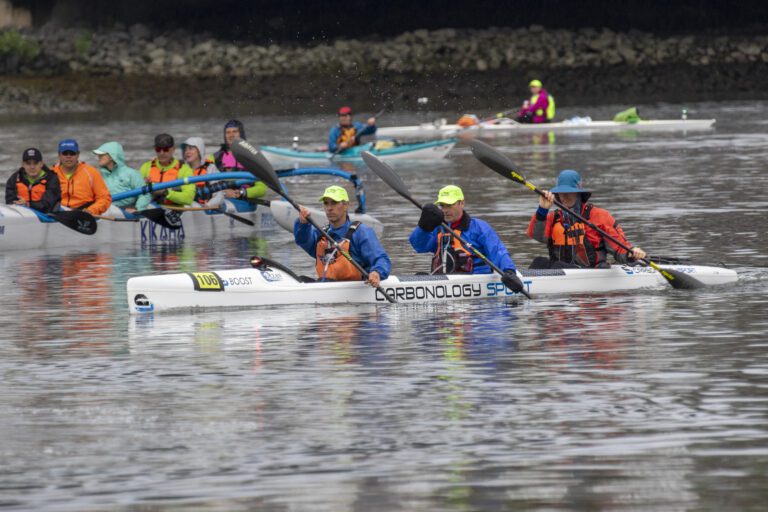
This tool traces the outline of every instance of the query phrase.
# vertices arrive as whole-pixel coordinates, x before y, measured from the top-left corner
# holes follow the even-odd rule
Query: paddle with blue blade
[[[258,149],[246,141],[238,138],[231,145],[231,150],[237,160],[243,164],[260,179],[272,190],[286,200],[298,211],[300,207],[288,194],[282,187],[275,171],[269,162]],[[325,237],[332,246],[358,270],[367,282],[370,274],[342,248],[340,244],[309,216],[306,220]],[[397,303],[396,299],[388,294],[379,284],[376,288],[390,303]]]
[[[363,159],[370,169],[394,190],[421,210],[423,206],[415,200],[411,195],[407,187],[398,174],[387,164],[369,152],[362,152]],[[473,253],[488,265],[491,269],[502,277],[502,281],[511,291],[521,293],[530,299],[531,297],[524,288],[522,283],[516,275],[514,276],[507,274],[497,266],[462,236],[458,234],[449,226],[447,222],[443,221],[442,226],[452,237],[460,242],[465,248]]]
[[[68,228],[86,235],[93,235],[97,230],[97,222],[93,215],[88,212],[81,210],[62,210],[64,211],[52,212],[46,214]]]
[[[523,185],[543,197],[543,192],[530,182],[520,173],[515,170],[516,166],[504,155],[494,148],[480,141],[474,140],[468,142],[475,157],[481,162],[492,170],[504,177]],[[659,272],[674,289],[696,289],[705,286],[701,282],[690,275],[673,269],[666,269],[661,267],[649,258],[638,260]],[[559,200],[553,202],[563,211],[578,219],[627,252],[631,252],[631,247],[607,233],[576,212],[566,207]]]

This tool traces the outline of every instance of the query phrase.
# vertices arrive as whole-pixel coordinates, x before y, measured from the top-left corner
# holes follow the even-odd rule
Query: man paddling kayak
[[[534,123],[534,124],[551,122],[555,115],[555,100],[543,87],[541,80],[532,80],[529,84],[529,89],[532,97],[524,102],[516,120],[521,123]]]
[[[622,229],[609,212],[588,202],[592,192],[583,188],[580,174],[574,170],[564,170],[559,173],[556,186],[539,197],[539,205],[530,222],[527,233],[530,238],[547,244],[549,251],[549,257],[536,257],[529,267],[534,269],[555,268],[606,268],[610,266],[607,260],[607,254],[612,254],[617,262],[622,264],[645,258],[646,253],[638,247],[632,247],[626,238]],[[549,212],[557,198],[563,205],[576,212],[607,233],[633,249],[629,253],[587,225],[563,211]]]
[[[100,172],[93,167],[79,160],[79,145],[73,138],[60,141],[58,148],[59,161],[52,169],[57,174],[60,184],[62,197],[61,202],[62,206],[73,209],[82,209],[93,215],[101,215],[109,208],[112,202],[110,192]]]
[[[346,190],[338,185],[326,188],[320,200],[323,204],[325,214],[330,224],[326,230],[369,275],[368,283],[373,287],[379,287],[380,281],[387,278],[391,270],[391,260],[381,245],[373,229],[359,222],[351,222],[348,215],[349,197]],[[316,260],[316,271],[320,281],[353,281],[362,279],[361,273],[308,222],[311,211],[300,205],[299,217],[294,224],[294,241]]]
[[[332,153],[336,153],[352,147],[358,145],[362,136],[375,134],[377,129],[375,117],[369,118],[366,124],[352,121],[352,110],[349,106],[344,106],[339,109],[338,114],[339,123],[330,130],[328,142],[328,151]]]
[[[174,157],[175,147],[175,141],[171,135],[163,133],[156,136],[154,140],[154,146],[156,157],[142,165],[139,171],[147,184],[168,182],[193,176],[192,169],[185,163]],[[188,184],[172,189],[164,189],[152,193],[153,200],[159,203],[182,206],[189,205],[195,200],[195,184]]]
[[[490,225],[486,222],[470,216],[464,209],[465,204],[463,192],[458,186],[449,185],[440,189],[436,203],[425,205],[417,226],[410,235],[409,240],[416,253],[433,253],[431,270],[433,274],[465,273],[470,274],[489,274],[493,271],[482,259],[468,250],[441,225],[443,221],[447,222],[455,232],[461,236],[500,269],[508,279],[522,290],[522,284],[516,274],[516,268],[506,248]]]
[[[61,200],[61,193],[60,184],[56,174],[44,164],[41,152],[36,148],[29,148],[22,153],[22,165],[16,172],[11,175],[6,184],[6,204],[12,204],[25,206],[44,213],[52,212],[57,209]]]

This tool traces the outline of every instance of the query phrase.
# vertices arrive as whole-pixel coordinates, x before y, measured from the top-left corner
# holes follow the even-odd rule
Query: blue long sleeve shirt
[[[382,280],[386,279],[391,271],[391,260],[381,245],[373,229],[362,223],[354,232],[350,242],[349,255],[369,273],[374,271],[378,272]],[[316,246],[322,236],[310,223],[303,224],[297,219],[294,224],[294,234],[295,242],[311,256],[316,259]],[[347,218],[346,222],[339,228],[330,228],[329,233],[337,241],[341,241],[347,233],[352,222]]]
[[[503,271],[515,271],[516,267],[503,243],[490,225],[486,222],[479,219],[471,218],[468,229],[460,235],[494,264]],[[410,235],[409,240],[416,253],[435,253],[437,249],[438,231],[445,231],[441,225],[430,232],[424,230],[417,226]],[[473,254],[473,274],[489,274],[493,271],[485,262]]]
[[[334,153],[338,150],[337,140],[341,136],[342,132],[341,126],[337,124],[330,130],[328,142],[328,151]],[[377,127],[374,125],[370,125],[359,122],[354,122],[351,124],[355,127],[356,133],[355,137],[359,140],[359,137],[366,135],[371,135],[376,133]]]

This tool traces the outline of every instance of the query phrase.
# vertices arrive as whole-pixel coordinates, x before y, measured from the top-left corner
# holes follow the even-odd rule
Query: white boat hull
[[[678,120],[646,120],[635,123],[625,123],[610,121],[571,122],[567,121],[551,123],[533,124],[524,124],[512,122],[503,122],[499,124],[482,124],[469,127],[464,127],[454,124],[425,123],[420,125],[388,127],[379,128],[377,134],[382,137],[423,138],[465,136],[482,138],[503,135],[513,135],[517,133],[558,132],[620,131],[630,130],[651,131],[686,131],[705,130],[713,128],[716,120],[710,119],[700,120],[696,119]]]
[[[105,244],[118,243],[150,244],[163,243],[178,243],[188,240],[206,240],[216,238],[229,238],[233,236],[247,236],[256,232],[263,234],[276,231],[279,227],[292,232],[294,222],[297,218],[297,211],[285,201],[272,201],[269,207],[259,206],[252,211],[238,212],[233,204],[227,202],[227,210],[253,222],[254,226],[247,225],[220,213],[208,213],[204,211],[187,211],[181,217],[183,228],[172,230],[143,218],[134,222],[99,219],[96,234],[85,235],[56,222],[44,222],[30,209],[16,206],[0,205],[0,252],[68,247],[100,247]],[[359,220],[368,225],[381,235],[384,226],[370,215],[350,214],[352,220]],[[313,215],[322,223],[328,223],[322,210],[312,209]]]
[[[386,303],[387,299],[382,293],[361,282],[304,283],[299,281],[288,273],[275,268],[263,269],[245,268],[232,270],[145,276],[130,278],[127,283],[127,294],[130,313],[135,314],[181,310],[186,311],[215,308],[247,308],[263,306],[309,304],[339,304],[343,303],[366,304]],[[599,293],[670,287],[664,278],[656,271],[648,267],[614,266],[608,269],[524,270],[519,274],[529,293],[534,297],[554,294]],[[391,276],[381,283],[382,288],[400,303],[501,298],[515,296],[500,281],[499,276],[493,275],[439,275],[435,276],[415,275]],[[736,272],[725,268],[687,265],[664,265],[663,267],[685,272],[708,286],[735,282],[738,278]]]

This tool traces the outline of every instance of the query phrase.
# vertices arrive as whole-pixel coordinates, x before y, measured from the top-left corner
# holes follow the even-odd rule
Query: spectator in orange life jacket
[[[112,202],[110,192],[99,171],[93,167],[79,160],[80,153],[78,144],[73,138],[60,141],[58,148],[59,162],[52,168],[59,180],[61,189],[61,205],[68,208],[85,210],[93,215],[101,215],[107,210]]]
[[[175,148],[175,142],[172,136],[168,134],[160,134],[155,137],[154,146],[156,157],[141,166],[140,172],[146,183],[163,183],[193,176],[193,171],[187,164],[174,157]],[[156,203],[183,206],[193,204],[195,197],[195,183],[168,189],[159,190],[152,193],[153,199]]]
[[[57,210],[61,199],[61,192],[58,177],[44,164],[41,152],[35,148],[29,148],[22,153],[22,167],[10,176],[6,184],[6,204],[12,204],[29,207],[44,213],[48,213]]]
[[[610,266],[607,260],[607,255],[612,254],[617,262],[622,264],[645,258],[646,254],[640,247],[632,247],[627,240],[622,229],[609,212],[588,202],[592,192],[583,188],[580,174],[573,170],[562,170],[558,177],[556,187],[539,197],[539,205],[530,222],[527,232],[528,237],[548,245],[549,257],[536,257],[529,268],[605,268]],[[549,212],[556,198],[566,207],[578,213],[602,230],[633,249],[629,253],[567,212],[560,210]]]

